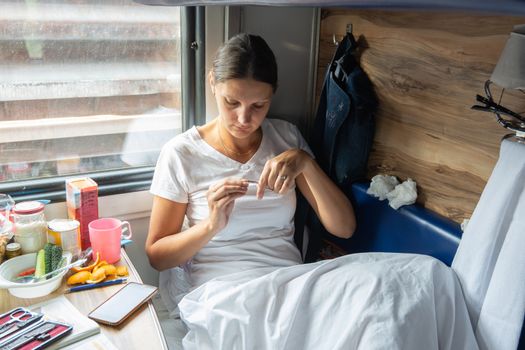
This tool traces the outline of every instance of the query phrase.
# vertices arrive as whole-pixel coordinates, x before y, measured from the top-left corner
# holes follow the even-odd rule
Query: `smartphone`
[[[144,303],[154,296],[157,291],[157,287],[149,285],[133,282],[129,282],[117,292],[93,310],[88,316],[90,318],[100,323],[115,326],[120,324]]]

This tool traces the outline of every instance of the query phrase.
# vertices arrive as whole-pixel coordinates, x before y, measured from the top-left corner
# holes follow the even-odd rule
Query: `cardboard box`
[[[66,179],[66,199],[69,218],[79,221],[80,225],[79,229],[81,249],[84,250],[91,246],[88,226],[90,222],[98,218],[98,184],[89,177],[83,177],[81,178]]]

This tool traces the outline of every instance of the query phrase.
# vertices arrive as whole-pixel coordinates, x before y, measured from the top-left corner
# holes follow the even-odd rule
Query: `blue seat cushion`
[[[369,182],[360,182],[352,185],[357,224],[357,228],[353,236],[349,240],[334,238],[332,241],[349,253],[368,252],[393,252],[416,253],[430,255],[450,266],[458,246],[462,233],[460,225],[455,222],[417,204],[405,206],[395,210],[389,206],[387,200],[382,201],[366,193],[369,186]]]

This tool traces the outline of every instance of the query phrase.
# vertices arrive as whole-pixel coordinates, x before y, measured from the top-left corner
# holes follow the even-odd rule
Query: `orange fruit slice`
[[[97,263],[95,267],[94,265],[93,271],[98,269],[99,268],[103,266],[108,265],[108,263],[104,260],[100,261],[99,260],[98,265]]]
[[[107,275],[105,281],[109,281],[112,280],[117,279],[117,275],[113,274],[111,275]]]
[[[104,269],[106,276],[109,275],[115,275],[116,273],[116,267],[114,265],[108,264],[109,265],[104,265],[99,268]]]
[[[104,269],[99,269],[90,274],[90,278],[85,282],[88,283],[98,283],[102,281],[106,278],[106,275]]]
[[[83,271],[92,271],[94,267],[96,267],[99,262],[99,257],[100,259],[99,252],[97,252],[96,256],[96,260],[91,264],[87,266],[84,267],[80,266],[71,268],[70,271],[74,272],[75,273]]]
[[[94,280],[99,280],[101,278],[105,278],[106,276],[105,270],[102,268],[101,268],[91,273],[91,279]]]
[[[118,266],[116,269],[116,275],[119,276],[127,276],[129,275],[128,270],[126,266]]]
[[[67,279],[67,283],[68,285],[77,284],[83,284],[87,282],[91,277],[91,273],[88,271],[80,271],[72,275]]]
[[[101,278],[95,280],[91,279],[86,281],[86,283],[93,284],[95,284],[101,282],[105,279],[105,276],[104,276],[100,277]]]

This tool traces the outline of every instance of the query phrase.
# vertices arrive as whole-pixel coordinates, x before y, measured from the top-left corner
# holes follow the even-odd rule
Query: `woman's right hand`
[[[207,192],[207,196],[209,211],[209,227],[210,231],[216,233],[223,229],[227,224],[234,205],[235,199],[236,199],[246,194],[248,187],[248,181],[244,179],[232,178],[227,178],[210,186]]]

